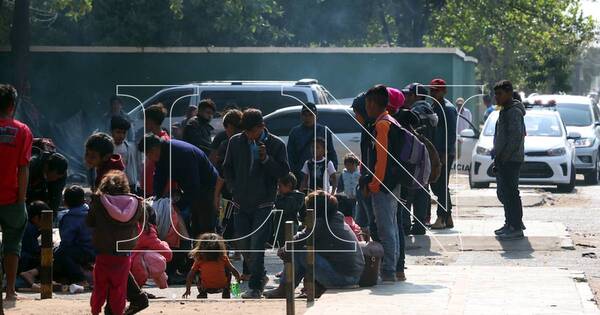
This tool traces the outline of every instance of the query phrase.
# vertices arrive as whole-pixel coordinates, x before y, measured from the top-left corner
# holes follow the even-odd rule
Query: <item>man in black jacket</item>
[[[289,173],[290,169],[287,158],[285,145],[283,141],[266,130],[261,111],[255,109],[247,109],[243,113],[241,125],[244,131],[230,138],[223,166],[223,170],[226,183],[232,191],[234,201],[239,207],[234,217],[237,237],[242,239],[239,241],[240,249],[249,251],[245,257],[247,257],[251,274],[249,285],[250,290],[243,294],[241,298],[261,298],[264,287],[263,279],[266,274],[264,266],[264,255],[265,243],[270,237],[271,224],[265,222],[269,217],[273,209],[277,191],[277,180]]]
[[[520,239],[524,237],[523,232],[524,226],[522,220],[523,212],[519,189],[519,179],[520,169],[524,159],[524,139],[526,132],[524,121],[525,109],[522,103],[518,100],[513,98],[513,88],[510,81],[502,80],[495,85],[494,90],[497,103],[501,108],[495,129],[493,154],[497,185],[497,194],[504,207],[505,215],[505,223],[503,227],[495,231],[499,239],[504,240]]]
[[[424,99],[428,93],[427,89],[422,85],[418,83],[411,83],[402,90],[405,96],[405,107],[409,108],[411,113],[414,117],[409,129],[422,135],[429,141],[433,141],[434,134],[438,121],[438,117],[434,112],[430,104]],[[399,209],[399,215],[403,215],[402,222],[404,225],[405,232],[411,235],[424,235],[426,231],[425,227],[427,214],[431,207],[431,198],[428,187],[415,189],[406,201],[406,209]],[[413,225],[410,213],[411,204],[413,207],[413,212],[416,220]]]
[[[184,127],[183,134],[183,140],[194,145],[203,151],[208,157],[210,155],[212,147],[211,134],[214,128],[210,124],[211,121],[216,110],[216,105],[211,99],[204,99],[199,102],[197,109],[198,111],[196,117],[189,119]]]

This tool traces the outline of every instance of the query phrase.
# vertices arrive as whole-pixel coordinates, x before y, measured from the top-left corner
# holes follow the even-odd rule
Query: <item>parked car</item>
[[[575,166],[575,146],[572,140],[581,137],[575,132],[569,133],[558,112],[553,109],[528,109],[524,118],[527,132],[525,139],[525,160],[521,168],[520,183],[542,185],[557,185],[559,192],[570,192],[574,189],[576,177]],[[470,139],[477,142],[472,154],[472,162],[469,174],[469,180],[471,188],[487,188],[496,179],[493,171],[491,153],[493,146],[494,133],[499,112],[495,111],[491,114],[484,125],[482,133],[478,136],[473,130],[467,129],[460,133],[464,139]]]
[[[304,79],[297,81],[214,81],[188,84],[166,88],[161,90],[128,113],[133,122],[136,138],[139,139],[143,130],[144,115],[142,109],[160,102],[170,111],[162,126],[169,131],[172,125],[181,121],[185,118],[185,112],[189,105],[196,105],[202,99],[210,98],[216,103],[218,112],[228,107],[235,106],[242,109],[252,107],[259,109],[266,115],[280,108],[301,104],[307,102],[327,104],[333,101],[327,90],[314,79]],[[211,123],[215,129],[215,133],[223,129],[220,118],[216,116]]]
[[[598,107],[592,105],[592,101],[587,97],[583,96],[563,95],[534,95],[525,100],[526,103],[540,105],[554,105],[559,113],[568,131],[580,134],[580,138],[574,140],[576,151],[575,167],[578,174],[584,174],[586,184],[598,184],[600,168],[600,111]]]
[[[350,106],[329,104],[330,105],[317,105],[318,114],[317,119],[317,123],[326,126],[336,135],[332,137],[339,161],[342,161],[345,154],[351,152],[360,158],[360,149],[361,127],[359,123],[355,120],[353,111]],[[287,143],[288,136],[292,128],[301,123],[301,106],[293,106],[280,109],[264,117],[265,123],[270,132],[280,137]],[[339,168],[343,169],[343,163],[339,163]]]

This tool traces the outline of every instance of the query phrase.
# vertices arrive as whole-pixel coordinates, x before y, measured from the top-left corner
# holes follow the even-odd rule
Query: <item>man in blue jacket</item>
[[[447,92],[446,83],[442,78],[432,79],[430,86],[430,94],[433,98],[433,102],[432,107],[438,118],[438,123],[434,132],[433,143],[438,152],[442,166],[440,176],[437,182],[431,185],[432,191],[437,197],[438,206],[437,209],[437,218],[435,222],[430,228],[437,229],[453,228],[453,222],[451,214],[452,208],[452,204],[448,187],[450,171],[454,161],[456,152],[456,127],[458,114],[456,108],[450,101],[445,98]]]
[[[249,290],[243,294],[241,298],[261,298],[265,283],[263,279],[266,274],[264,266],[264,254],[265,244],[271,236],[271,222],[266,222],[273,210],[277,192],[277,180],[287,175],[290,170],[284,143],[281,139],[271,134],[266,130],[262,115],[259,110],[250,108],[244,111],[242,117],[241,126],[244,131],[230,138],[223,166],[223,171],[227,185],[231,189],[234,201],[238,207],[235,214],[235,224],[236,237],[240,239],[239,244],[240,249],[249,251],[243,255],[248,262],[251,275],[249,283]]]
[[[217,215],[214,203],[214,191],[218,174],[217,171],[203,151],[195,146],[184,141],[176,140],[165,141],[150,132],[145,137],[146,149],[145,156],[156,163],[156,167],[153,182],[153,189],[155,196],[162,197],[169,182],[174,180],[183,192],[183,197],[179,204],[181,209],[189,207],[191,216],[191,229],[193,238],[197,238],[200,234],[215,231],[217,220]],[[141,152],[144,148],[144,144],[142,140],[137,146]]]
[[[326,127],[316,122],[318,116],[317,112],[317,108],[315,104],[309,102],[303,105],[301,112],[302,123],[291,130],[288,138],[287,149],[288,157],[291,170],[301,184],[303,175],[301,170],[305,161],[310,160],[314,157],[310,147],[314,144],[315,139],[320,138],[326,139],[327,147],[327,160],[332,161],[336,170],[338,165],[338,160],[336,152],[334,148],[331,132],[327,132]]]

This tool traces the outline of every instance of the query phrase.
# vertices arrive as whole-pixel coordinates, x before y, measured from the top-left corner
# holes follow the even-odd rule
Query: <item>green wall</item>
[[[168,85],[209,80],[295,80],[303,78],[315,78],[338,98],[352,97],[376,83],[381,83],[400,88],[411,82],[420,82],[426,84],[434,77],[444,77],[448,84],[475,84],[474,62],[467,61],[456,53],[422,52],[399,53],[297,52],[231,53],[223,52],[209,53],[141,52],[127,53],[105,52],[51,52],[38,50],[31,53],[31,73],[32,99],[49,118],[60,120],[81,109],[92,115],[106,111],[109,97],[114,94],[116,84],[163,84]],[[0,69],[11,69],[10,53],[4,50],[0,55]],[[143,100],[154,92],[155,89],[140,89],[130,92]],[[473,92],[465,88],[449,89],[451,99]],[[9,70],[0,72],[0,81],[5,82],[10,81]]]

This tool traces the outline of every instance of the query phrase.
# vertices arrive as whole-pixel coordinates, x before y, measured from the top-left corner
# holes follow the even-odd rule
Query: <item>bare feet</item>
[[[16,292],[8,292],[7,290],[6,295],[4,300],[7,301],[16,301],[18,298],[18,296]]]

